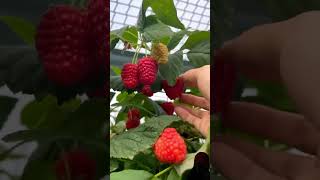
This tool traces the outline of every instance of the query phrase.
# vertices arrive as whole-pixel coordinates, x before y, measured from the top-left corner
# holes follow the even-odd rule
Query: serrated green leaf
[[[161,64],[159,67],[159,76],[163,79],[167,80],[169,85],[174,85],[176,81],[176,78],[182,73],[183,67],[183,53],[180,51],[175,52],[177,53],[171,54],[169,56],[169,62],[168,60],[167,64]]]
[[[17,99],[12,97],[2,96],[0,96],[0,130],[1,130],[8,117],[8,116],[14,107],[17,101]]]
[[[183,38],[188,32],[187,30],[182,30],[180,31],[179,31],[175,33],[174,34],[167,45],[169,51],[175,48],[180,42]]]
[[[137,44],[138,38],[138,32],[136,27],[132,26],[126,26],[120,29],[114,30],[110,32],[110,44],[118,38],[122,40],[122,41],[126,41],[132,44]]]
[[[195,46],[203,41],[210,41],[210,32],[208,31],[195,31],[191,33],[188,38],[186,42],[181,49],[191,49],[195,47]]]
[[[0,21],[2,21],[4,23],[14,32],[25,42],[30,45],[33,45],[34,43],[34,38],[36,30],[35,31],[35,26],[31,23],[19,17],[9,16],[0,16]]]
[[[173,34],[173,33],[169,26],[168,26],[157,20],[155,16],[152,15],[147,17],[145,27],[143,31],[144,32],[143,34],[147,42],[152,41],[160,41],[165,39],[166,38],[170,38]]]
[[[125,131],[126,129],[125,121],[121,121],[119,122],[113,126],[111,128],[112,132],[117,133],[115,134],[119,134]]]
[[[151,7],[153,11],[159,19],[159,20],[168,25],[179,29],[185,29],[184,25],[182,24],[177,16],[177,13],[173,0],[164,0],[160,1],[156,0],[143,0],[147,2],[147,5]]]
[[[154,175],[146,171],[142,170],[133,170],[127,169],[129,170],[124,170],[119,172],[115,172],[110,174],[110,179],[115,180],[122,180],[126,179],[135,180],[150,180],[150,178]]]
[[[202,41],[190,50],[187,54],[187,56],[191,64],[196,68],[201,67],[205,65],[209,65],[210,63],[210,41]]]
[[[135,155],[139,154],[139,153],[144,151],[152,146],[155,141],[163,130],[172,123],[181,120],[175,116],[157,116],[159,117],[154,117],[138,127],[125,132],[119,135],[113,137],[110,142],[110,157],[114,158],[133,159]]]

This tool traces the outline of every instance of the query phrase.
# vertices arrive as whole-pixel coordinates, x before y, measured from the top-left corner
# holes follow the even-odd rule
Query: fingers
[[[237,150],[238,150],[251,160],[255,162],[260,166],[277,175],[282,177],[286,177],[290,179],[294,179],[295,178],[303,176],[301,175],[309,174],[314,176],[320,173],[317,173],[318,170],[315,167],[315,160],[311,157],[295,155],[284,152],[276,152],[259,147],[255,145],[235,138],[230,136],[225,136],[219,138],[222,142]]]
[[[290,29],[290,21],[284,21],[284,22],[262,25],[253,28],[241,34],[240,36],[224,45],[223,48],[217,51],[215,57],[216,57],[215,61],[222,61],[231,62],[236,65],[238,69],[248,77],[253,79],[262,80],[267,80],[278,81],[281,79],[280,76],[279,64],[280,54],[282,47],[285,43],[288,32]]]
[[[246,156],[227,145],[223,143],[218,142],[214,142],[211,149],[212,149],[211,154],[213,158],[213,162],[214,166],[218,168],[223,174],[225,176],[230,179],[235,180],[258,180],[256,179],[263,180],[285,180],[277,176],[260,167],[254,162],[246,157]]]
[[[197,87],[197,76],[199,69],[192,69],[185,72],[185,73],[180,76],[183,80],[186,87],[195,88]]]
[[[184,81],[186,87],[197,87],[198,79],[201,72],[201,74],[205,74],[208,76],[203,76],[209,78],[210,76],[210,65],[206,65],[199,68],[193,69],[187,71],[183,74],[180,76]]]
[[[303,116],[297,114],[285,112],[252,103],[238,102],[232,102],[228,107],[223,120],[223,124],[227,127],[236,129],[268,138],[294,146],[306,152],[311,153],[316,153],[318,145],[320,141],[320,135],[316,129],[309,123],[305,120]]]
[[[192,109],[187,107],[179,106],[175,106],[175,110],[176,114],[184,120],[191,124],[197,129],[201,132],[200,133],[206,137],[207,136],[210,125],[210,116],[209,112],[207,112],[199,110]]]
[[[182,94],[181,98],[180,96],[180,101],[184,103],[192,105],[198,107],[208,110],[210,110],[210,105],[209,103],[205,98],[196,96],[195,95],[187,94]]]

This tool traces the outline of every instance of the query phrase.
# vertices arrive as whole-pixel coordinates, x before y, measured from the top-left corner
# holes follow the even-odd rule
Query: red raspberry
[[[174,86],[169,86],[168,82],[166,80],[162,80],[162,86],[167,96],[172,100],[173,100],[180,97],[184,91],[184,83],[182,78],[177,78],[176,83]]]
[[[90,31],[90,39],[94,41],[92,41],[92,46],[91,46],[96,55],[96,62],[98,66],[98,67],[102,67],[107,68],[107,65],[109,65],[109,59],[107,56],[109,52],[109,46],[108,48],[109,42],[109,32],[110,30],[109,25],[110,19],[109,4],[109,0],[90,0],[88,4],[88,18]]]
[[[153,92],[150,85],[144,85],[141,91],[141,93],[149,97],[153,96]]]
[[[140,120],[138,119],[131,119],[133,120],[128,119],[126,123],[126,129],[130,129],[138,127],[140,124]]]
[[[163,102],[165,103],[161,103],[160,105],[163,109],[168,115],[173,115],[174,111],[174,106],[172,102]]]
[[[174,128],[166,128],[159,137],[154,145],[154,152],[158,160],[163,163],[176,164],[178,164],[182,162],[186,157],[187,152],[187,148],[184,140]]]
[[[129,110],[127,116],[128,114],[128,119],[132,120],[133,119],[140,119],[140,113],[139,109],[133,108]]]
[[[122,81],[125,87],[129,89],[133,89],[137,87],[138,83],[138,66],[139,65],[135,64],[128,63],[123,66],[123,68],[121,74]]]
[[[128,114],[128,119],[126,123],[126,128],[129,129],[135,128],[139,126],[140,124],[140,113],[139,109],[133,108],[129,110],[127,116]]]
[[[96,178],[96,164],[95,160],[90,157],[88,153],[82,150],[73,150],[73,151],[63,154],[61,158],[55,162],[55,172],[58,180],[74,179],[93,180]],[[70,178],[68,178],[68,173],[69,171]]]
[[[138,63],[139,75],[139,82],[144,85],[152,85],[156,79],[157,78],[158,66],[156,61],[151,57],[145,57],[141,59],[140,59]]]
[[[87,28],[87,17],[84,12],[74,7],[63,5],[59,5],[51,8],[44,14],[38,27],[35,39],[35,44],[40,58],[44,65],[45,70],[49,79],[59,85],[66,86],[74,85],[86,79],[90,70],[90,59],[88,47]]]

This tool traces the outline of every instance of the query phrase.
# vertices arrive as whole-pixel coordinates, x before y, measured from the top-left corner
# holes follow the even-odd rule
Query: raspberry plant
[[[1,16],[0,20],[16,33],[25,44],[21,47],[8,47],[1,49],[0,58],[0,85],[8,87],[13,94],[17,93],[30,95],[35,98],[25,106],[20,115],[20,121],[26,128],[17,130],[1,138],[2,141],[13,144],[11,148],[5,147],[1,148],[0,161],[20,157],[12,151],[29,142],[35,142],[37,146],[29,158],[19,179],[26,180],[42,179],[51,180],[71,180],[76,179],[93,180],[100,179],[106,176],[108,172],[108,155],[110,149],[106,147],[108,132],[108,124],[106,116],[107,73],[107,64],[109,64],[108,42],[109,12],[106,0],[73,1],[69,4],[48,4],[48,10],[39,17],[40,21],[34,24],[21,17]],[[9,97],[1,97],[1,115],[1,128],[15,104],[17,100]],[[8,177],[15,178],[7,172]]]
[[[170,180],[177,179],[190,179],[194,165],[194,157],[200,151],[208,153],[209,143],[193,126],[183,121],[179,117],[172,113],[173,109],[172,101],[179,104],[179,98],[182,92],[200,95],[198,89],[185,89],[184,84],[178,77],[187,70],[210,64],[210,31],[193,31],[185,27],[178,18],[173,0],[156,1],[144,0],[140,12],[139,18],[136,26],[128,26],[112,31],[110,35],[110,45],[112,50],[119,43],[123,43],[126,49],[130,49],[135,52],[130,61],[120,67],[111,66],[110,85],[110,96],[114,95],[114,91],[119,92],[116,97],[117,102],[110,105],[111,112],[115,112],[116,116],[110,118],[110,179],[166,179]],[[172,151],[181,153],[170,153],[171,148],[164,148],[169,141],[170,137],[164,142],[159,138],[169,127],[177,131],[177,140],[181,136],[176,151],[172,147]],[[168,95],[167,101],[153,101],[152,94],[164,91]],[[138,109],[140,113],[139,122],[132,120],[131,109]],[[152,9],[152,15],[145,15],[148,8]],[[185,143],[187,151],[182,151]],[[155,142],[161,142],[157,146]],[[159,147],[155,152],[155,146]],[[169,152],[161,152],[165,149]],[[164,157],[160,154],[169,155]],[[183,153],[187,153],[185,157]],[[172,160],[179,159],[179,161]]]

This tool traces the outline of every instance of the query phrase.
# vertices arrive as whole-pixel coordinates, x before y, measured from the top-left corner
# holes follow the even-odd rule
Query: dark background
[[[1,1],[0,10],[0,16],[15,16],[22,17],[27,20],[35,24],[36,26],[37,22],[39,22],[41,15],[45,12],[48,7],[48,4],[54,4],[64,2],[68,2],[68,0],[32,0],[28,1],[24,0],[3,0]],[[6,25],[1,22],[0,23],[0,46],[3,45],[20,45],[24,42],[20,40]]]

